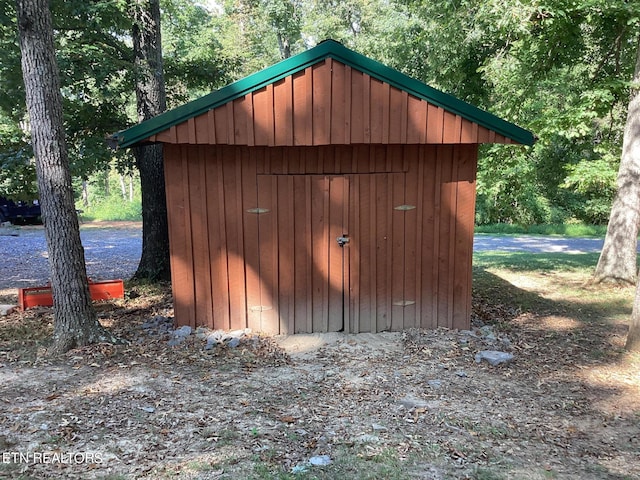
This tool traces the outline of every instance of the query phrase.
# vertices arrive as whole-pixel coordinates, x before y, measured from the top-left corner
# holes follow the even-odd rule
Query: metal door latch
[[[343,235],[336,238],[336,240],[338,244],[340,247],[344,247],[345,244],[349,243],[350,240],[347,234],[343,234]]]

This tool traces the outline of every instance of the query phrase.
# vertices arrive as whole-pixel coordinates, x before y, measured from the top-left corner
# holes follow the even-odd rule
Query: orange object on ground
[[[19,308],[24,311],[25,309],[37,306],[53,306],[52,288],[48,285],[47,286],[26,288],[19,289],[18,298]],[[106,300],[124,297],[124,287],[123,280],[109,280],[107,281],[93,282],[89,280],[89,289],[92,300]]]

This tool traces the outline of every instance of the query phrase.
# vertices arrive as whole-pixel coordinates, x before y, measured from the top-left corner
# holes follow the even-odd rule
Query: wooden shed
[[[473,234],[478,145],[484,143],[533,144],[532,133],[404,75],[330,40],[316,47],[173,110],[114,135],[121,147],[150,142],[163,143],[170,234],[172,281],[176,324],[222,329],[249,328],[267,333],[352,332],[396,331],[411,327],[469,328],[470,317]]]

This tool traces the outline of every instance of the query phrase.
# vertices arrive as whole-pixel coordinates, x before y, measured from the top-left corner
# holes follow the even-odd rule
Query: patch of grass
[[[611,285],[593,285],[589,283],[598,258],[598,253],[576,254],[556,253],[501,252],[474,252],[473,283],[474,296],[479,299],[490,299],[490,303],[509,305],[515,316],[523,312],[533,312],[537,314],[567,316],[579,322],[601,322],[604,318],[609,322],[622,320],[630,314],[634,288]]]
[[[475,233],[484,233],[498,235],[514,235],[518,234],[541,235],[559,235],[571,237],[604,237],[606,233],[606,225],[601,225],[575,224],[555,224],[533,225],[500,224],[484,225],[475,226]]]
[[[578,270],[587,271],[595,268],[599,255],[598,253],[569,254],[565,253],[542,253],[544,254],[525,252],[480,251],[474,253],[473,261],[474,267],[485,268],[499,268],[522,272],[557,271],[574,271]]]
[[[130,202],[117,197],[111,197],[89,207],[77,207],[83,211],[80,215],[83,221],[141,221],[141,204],[139,200],[135,200]]]

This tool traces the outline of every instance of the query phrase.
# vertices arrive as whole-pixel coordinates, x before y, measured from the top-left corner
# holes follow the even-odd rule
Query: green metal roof
[[[524,145],[532,145],[535,141],[534,135],[529,131],[452,96],[428,86],[380,63],[351,50],[332,40],[326,40],[315,47],[244,78],[207,95],[166,112],[132,127],[114,134],[113,139],[119,147],[129,147],[171,127],[220,106],[318,63],[327,58],[331,58],[435,105]]]

